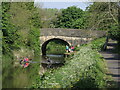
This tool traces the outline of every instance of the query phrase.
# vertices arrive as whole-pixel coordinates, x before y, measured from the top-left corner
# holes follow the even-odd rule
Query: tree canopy
[[[58,27],[63,28],[74,28],[79,29],[80,28],[84,28],[85,24],[84,21],[85,23],[85,15],[83,10],[79,8],[75,7],[77,6],[74,6],[70,7],[66,8],[68,9],[63,9],[61,15],[57,16],[57,19],[54,23],[56,28],[60,28]]]
[[[15,49],[19,49],[22,47],[20,46],[29,47],[32,49],[36,51],[37,49],[39,52],[40,48],[40,42],[37,42],[40,40],[38,40],[40,35],[40,31],[39,29],[41,26],[41,21],[40,16],[39,12],[40,13],[38,9],[34,7],[34,3],[30,2],[15,2],[11,3],[7,2],[3,2],[2,5],[2,26],[3,38],[2,42],[3,40],[3,52],[4,54],[10,52],[10,51]],[[30,40],[29,36],[30,38],[32,35],[32,39]],[[31,44],[36,43],[33,45]],[[32,40],[33,39],[35,40]]]
[[[120,34],[119,19],[119,14],[118,9],[119,11],[120,7],[117,2],[94,2],[93,4],[89,6],[87,10],[90,14],[90,15],[88,23],[89,29],[91,26],[91,29],[96,30],[107,30],[108,32],[109,37],[113,38],[117,40],[120,40]]]
[[[109,37],[113,38],[119,41],[120,39],[119,18],[120,18],[118,10],[120,9],[119,3],[117,2],[94,2],[94,3],[87,7],[86,11],[80,10],[82,9],[75,7],[77,6],[72,6],[62,10],[61,14],[57,15],[57,19],[53,21],[53,25],[54,24],[56,28],[65,28],[82,29],[99,30],[104,30],[108,31],[108,33]]]

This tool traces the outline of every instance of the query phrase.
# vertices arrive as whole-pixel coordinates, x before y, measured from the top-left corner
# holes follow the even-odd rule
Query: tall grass
[[[93,46],[94,42],[91,42],[90,44],[83,46],[80,49],[72,58],[72,59],[67,62],[66,65],[58,69],[54,70],[50,72],[46,72],[41,78],[37,78],[37,83],[32,86],[32,88],[105,88],[107,85],[107,75],[105,74],[106,70],[106,67],[105,62],[101,55],[100,55],[96,49],[98,49],[97,47],[93,49]],[[100,46],[105,43],[100,44],[102,43],[100,42],[101,43],[96,45]],[[105,40],[104,38],[102,41]],[[99,42],[99,41],[100,40],[96,41]]]

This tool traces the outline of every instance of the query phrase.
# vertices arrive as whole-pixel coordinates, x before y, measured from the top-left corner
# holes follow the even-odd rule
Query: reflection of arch
[[[66,45],[70,46],[70,43],[62,39],[57,38],[53,38],[51,39],[50,39],[46,41],[42,44],[42,49],[41,47],[42,51],[42,55],[46,55],[46,47],[49,42],[55,40],[60,40],[66,43]]]

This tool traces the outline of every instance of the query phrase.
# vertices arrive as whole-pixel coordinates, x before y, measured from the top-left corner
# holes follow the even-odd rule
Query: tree
[[[11,49],[19,48],[19,45],[17,40],[19,39],[19,35],[17,34],[17,30],[15,26],[15,25],[10,22],[10,14],[8,12],[10,8],[10,3],[5,2],[7,3],[2,3],[2,20],[1,24],[2,22],[2,27],[3,37],[2,42],[3,54],[5,54],[11,51]]]
[[[57,21],[54,22],[56,28],[78,28],[76,29],[84,28],[85,24],[85,22],[84,24],[85,20],[84,11],[82,9],[75,7],[77,6],[74,6],[70,7],[66,8],[68,9],[63,9],[61,15],[57,16]]]
[[[41,12],[41,20],[42,28],[54,28],[55,27],[53,23],[51,22],[56,21],[56,15],[57,15],[62,11],[57,9],[53,9],[49,8],[50,9],[45,8],[47,9],[42,9]]]
[[[103,30],[109,30],[109,27],[114,23],[118,24],[117,18],[118,12],[118,8],[116,7],[116,3],[104,2],[94,2],[93,4],[89,6],[87,10],[90,14],[89,20],[88,24],[89,22],[89,27],[93,27],[90,29]]]
[[[34,32],[32,33],[36,39],[35,42],[36,42],[37,39],[37,44],[35,44],[35,47],[39,49],[35,49],[33,48],[31,49],[36,50],[40,49],[39,44],[40,46],[39,37],[36,37],[36,33],[37,31],[37,36],[40,36],[40,32],[39,27],[40,29],[41,25],[40,13],[38,9],[34,7],[34,3],[30,2],[15,2],[13,3],[2,3],[2,13],[3,11],[2,18],[2,23],[3,39],[3,52],[6,53],[9,51],[11,51],[15,49],[20,49],[22,46],[25,47],[29,48],[29,45],[28,45],[30,32]],[[34,45],[31,46],[34,47]],[[34,29],[35,28],[37,29]],[[34,31],[31,31],[32,30]]]
[[[92,30],[107,30],[108,32],[109,37],[113,38],[119,41],[120,39],[120,29],[119,24],[119,20],[118,16],[119,18],[118,10],[120,9],[120,5],[119,7],[118,2],[95,2],[87,8],[87,10],[90,14],[90,16],[88,22],[88,28]]]

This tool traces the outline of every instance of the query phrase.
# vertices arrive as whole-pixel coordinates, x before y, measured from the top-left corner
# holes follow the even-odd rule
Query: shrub
[[[101,51],[103,48],[103,46],[106,40],[106,38],[101,38],[94,40],[91,42],[89,42],[91,43],[87,45],[89,45],[93,48],[91,49],[94,49],[98,51]]]
[[[37,82],[37,84],[35,84],[31,87],[34,88],[102,88],[106,86],[106,82],[105,77],[106,77],[105,72],[105,68],[104,61],[101,57],[101,56],[97,51],[92,49],[90,45],[83,47],[79,50],[67,64],[66,62],[66,65],[58,69],[54,70],[50,72],[45,73],[44,75],[45,76],[40,79],[38,77]]]

